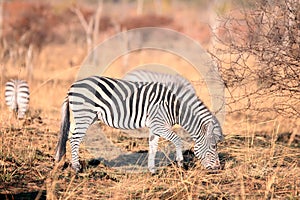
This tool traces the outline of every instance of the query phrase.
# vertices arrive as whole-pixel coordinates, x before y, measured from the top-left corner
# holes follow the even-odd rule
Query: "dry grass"
[[[53,108],[42,110],[42,114],[32,114],[28,126],[13,120],[12,124],[3,123],[8,120],[9,112],[2,111],[3,117],[0,131],[1,149],[0,160],[1,164],[0,169],[1,194],[7,194],[30,193],[34,195],[45,195],[46,190],[49,198],[66,199],[88,199],[92,197],[102,199],[205,199],[297,199],[299,195],[300,174],[299,151],[299,137],[296,137],[291,146],[288,145],[290,133],[281,133],[273,123],[265,123],[268,132],[260,132],[256,124],[227,121],[227,127],[225,127],[226,140],[219,147],[224,169],[215,174],[210,174],[196,162],[196,167],[184,170],[171,166],[165,167],[155,176],[145,173],[123,174],[115,170],[102,165],[94,166],[87,165],[85,172],[75,175],[69,168],[65,169],[59,168],[54,170],[52,157],[57,139],[57,133],[59,125],[59,108]],[[91,155],[82,152],[81,155],[87,163]],[[68,150],[67,163],[69,163],[70,155]],[[128,141],[125,142],[119,144],[128,146]],[[37,106],[43,108],[45,104]],[[53,98],[56,94],[50,94]],[[56,104],[61,103],[57,99]],[[244,119],[242,115],[239,120]],[[37,117],[41,117],[42,121]]]
[[[219,146],[220,156],[225,169],[214,173],[204,170],[196,160],[191,161],[189,170],[180,169],[175,166],[166,166],[159,170],[158,174],[153,176],[149,173],[123,173],[103,165],[94,165],[88,161],[92,158],[83,148],[81,154],[85,168],[83,173],[75,174],[68,166],[70,155],[68,151],[64,166],[54,166],[52,157],[56,141],[56,132],[51,131],[47,125],[48,121],[43,119],[37,113],[23,123],[17,122],[7,126],[2,126],[0,133],[1,150],[0,159],[1,163],[0,170],[1,194],[16,194],[21,193],[44,196],[47,192],[47,197],[52,199],[88,199],[92,197],[100,199],[236,199],[296,199],[299,195],[300,174],[299,151],[299,138],[295,139],[292,144],[288,147],[289,134],[279,133],[276,127],[271,134],[252,133],[253,126],[245,123],[246,127],[241,127],[241,130],[248,130],[247,134],[239,135],[231,134],[227,136],[225,141]],[[125,150],[128,141],[123,142]],[[115,132],[108,128],[105,130]]]
[[[80,153],[82,160],[85,164],[85,172],[76,175],[70,168],[66,168],[70,160],[70,151],[67,152],[67,157],[64,166],[54,167],[53,157],[59,124],[59,105],[70,80],[67,79],[43,85],[47,90],[37,89],[35,94],[48,97],[39,101],[34,94],[31,104],[31,112],[25,121],[17,121],[12,118],[3,101],[0,104],[2,108],[0,135],[1,148],[0,153],[0,192],[3,198],[4,193],[9,197],[19,195],[24,198],[31,199],[39,195],[43,200],[46,196],[50,199],[88,199],[92,197],[102,199],[295,199],[299,198],[300,173],[299,152],[300,142],[297,134],[289,147],[288,143],[292,133],[284,132],[286,125],[277,120],[255,123],[260,119],[249,120],[247,116],[240,113],[228,116],[224,128],[226,139],[219,147],[220,156],[225,169],[215,173],[210,173],[202,168],[197,161],[191,161],[189,170],[180,169],[175,166],[167,166],[161,169],[158,174],[153,176],[148,173],[123,173],[103,165],[92,165],[87,162],[94,157],[82,148]],[[119,132],[107,127],[105,130],[115,142],[125,150],[132,139],[120,141]],[[141,149],[147,149],[147,142],[137,145],[137,149],[130,149],[134,151]],[[38,89],[44,81],[35,80],[35,85]],[[47,92],[56,88],[55,92]],[[53,105],[48,108],[44,105]]]

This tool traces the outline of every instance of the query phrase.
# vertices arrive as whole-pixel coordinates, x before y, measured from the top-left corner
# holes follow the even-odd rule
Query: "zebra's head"
[[[218,154],[217,149],[217,143],[221,142],[224,138],[221,127],[217,119],[213,116],[213,118],[206,124],[201,128],[201,136],[195,144],[195,155],[201,160],[201,164],[207,169],[220,169],[220,163]]]

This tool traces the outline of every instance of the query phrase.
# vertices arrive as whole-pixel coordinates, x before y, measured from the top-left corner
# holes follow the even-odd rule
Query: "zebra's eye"
[[[216,150],[217,146],[216,144],[212,144],[211,146],[214,150],[215,148]]]

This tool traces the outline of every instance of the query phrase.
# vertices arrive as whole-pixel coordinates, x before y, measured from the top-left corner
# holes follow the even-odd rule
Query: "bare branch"
[[[218,42],[217,50],[218,54],[214,56],[218,61],[222,67],[220,68],[223,78],[232,98],[229,104],[237,104],[245,106],[235,109],[254,110],[264,113],[262,111],[273,111],[280,115],[284,115],[295,118],[300,117],[299,113],[300,107],[299,103],[300,95],[300,39],[299,35],[300,13],[300,1],[287,0],[283,1],[275,1],[271,3],[267,1],[256,2],[256,8],[245,9],[241,12],[224,18],[218,30],[222,30],[223,35],[216,37]],[[253,100],[259,102],[254,104]]]

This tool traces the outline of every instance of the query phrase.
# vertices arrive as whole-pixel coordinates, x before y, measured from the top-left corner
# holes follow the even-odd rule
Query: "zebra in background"
[[[5,86],[5,100],[7,105],[16,115],[18,119],[23,119],[28,109],[30,96],[29,87],[27,82],[23,80],[11,79],[13,80],[8,81]]]
[[[186,79],[178,74],[174,75],[170,74],[155,72],[147,70],[134,70],[124,75],[125,76],[121,79],[134,82],[157,82],[161,83],[167,87],[172,91],[179,97],[177,98],[183,98],[188,94],[194,95],[194,98],[198,98],[196,96],[196,92],[192,84]]]
[[[74,129],[70,138],[72,161],[72,168],[78,172],[81,168],[78,153],[80,144],[89,126],[98,119],[111,127],[123,129],[132,129],[148,127],[150,131],[149,136],[149,146],[148,167],[150,172],[155,173],[155,157],[157,150],[159,137],[162,137],[172,142],[176,148],[176,159],[179,165],[183,163],[182,146],[181,139],[170,129],[173,125],[178,124],[182,126],[185,130],[189,132],[196,143],[195,148],[195,154],[201,161],[204,166],[209,169],[216,169],[220,168],[219,158],[216,148],[217,143],[223,139],[223,135],[221,129],[217,120],[201,102],[187,101],[187,99],[180,100],[172,91],[160,83],[154,82],[133,82],[105,77],[93,76],[74,82],[70,88],[62,107],[62,119],[59,139],[56,150],[55,159],[58,163],[66,152],[66,144],[70,127],[70,112],[72,112],[74,121]],[[194,104],[198,105],[196,108]]]

